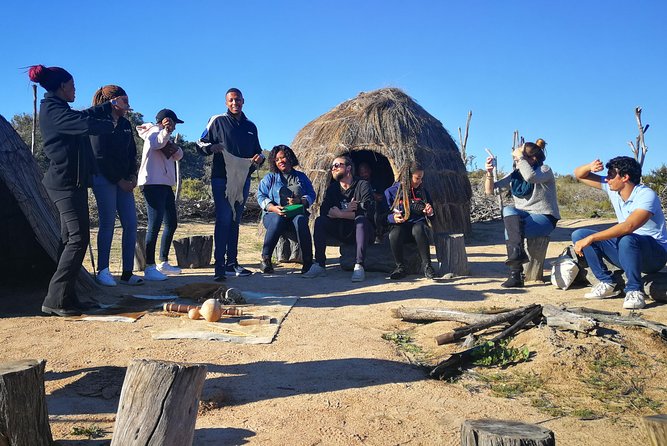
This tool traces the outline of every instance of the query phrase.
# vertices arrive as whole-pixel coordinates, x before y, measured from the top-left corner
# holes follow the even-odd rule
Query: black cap
[[[184,121],[180,120],[172,110],[168,109],[162,109],[157,113],[156,118],[156,122],[160,122],[165,118],[170,118],[176,123],[184,123]]]

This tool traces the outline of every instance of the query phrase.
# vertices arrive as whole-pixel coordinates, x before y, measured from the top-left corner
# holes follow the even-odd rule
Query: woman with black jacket
[[[127,98],[121,97],[93,108],[81,111],[72,110],[68,103],[75,100],[75,86],[71,74],[59,67],[48,67],[36,65],[29,68],[29,78],[47,90],[40,107],[39,118],[45,153],[50,162],[42,182],[60,214],[62,238],[57,268],[51,280],[42,308],[44,313],[62,316],[79,315],[82,308],[75,292],[76,279],[81,267],[89,241],[89,214],[86,188],[91,184],[91,177],[95,170],[95,163],[88,135],[113,132],[115,124],[111,118],[112,109],[127,109]]]
[[[137,150],[130,121],[124,117],[128,110],[115,108],[110,115],[117,123],[112,134],[91,135],[90,139],[99,172],[93,176],[93,191],[96,197],[99,219],[99,227],[97,239],[97,251],[98,255],[96,281],[103,286],[117,286],[109,268],[109,260],[115,225],[116,213],[118,213],[122,228],[122,268],[121,283],[129,285],[143,285],[143,279],[132,274],[134,261],[134,251],[136,239],[137,221],[135,202],[133,191],[137,184],[137,164],[136,160]],[[97,106],[120,97],[127,97],[126,93],[121,87],[114,85],[107,85],[97,90],[93,98],[93,106]]]

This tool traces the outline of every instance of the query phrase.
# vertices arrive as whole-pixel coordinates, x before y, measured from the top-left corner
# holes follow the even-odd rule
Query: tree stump
[[[366,257],[364,263],[364,267],[366,271],[370,271],[390,273],[395,269],[396,266],[388,240],[385,243],[369,245],[366,250]],[[423,274],[423,269],[422,263],[415,243],[406,243],[403,249],[405,266],[408,275]],[[346,271],[352,271],[356,262],[356,245],[352,244],[344,244],[340,246],[340,264],[342,269]]]
[[[511,421],[486,419],[482,420],[465,420],[462,425],[461,430],[461,446],[555,446],[555,438],[553,432],[540,426]]]
[[[644,290],[645,294],[649,296],[658,302],[667,302],[667,272],[657,272],[655,273],[650,273],[643,275]]]
[[[278,262],[295,263],[303,263],[303,260],[300,246],[297,240],[296,234],[293,230],[289,230],[280,237],[274,251],[274,256]]]
[[[128,368],[123,385],[111,445],[116,446],[146,446],[150,445],[173,446],[192,445],[200,396],[206,375],[206,366],[174,363],[174,362],[139,359],[133,360]]]
[[[173,244],[178,266],[182,268],[197,268],[210,266],[213,248],[213,236],[191,236],[174,240]]]
[[[146,229],[142,228],[137,230],[137,234],[135,246],[134,265],[134,271],[143,271],[146,266]]]
[[[15,445],[48,446],[53,443],[49,422],[45,397],[44,378],[45,360],[22,360],[0,363],[0,444]]]
[[[469,274],[469,270],[465,245],[464,234],[459,234],[437,233],[434,237],[434,241],[436,249],[436,254],[439,264],[439,277],[449,273],[458,276],[465,276]]]
[[[530,260],[524,265],[525,282],[543,282],[544,280],[543,276],[544,264],[547,250],[550,240],[550,236],[538,237],[526,239],[526,252]]]
[[[662,446],[667,445],[667,415],[661,413],[660,415],[648,416],[643,417],[642,419],[649,441],[650,446]]]

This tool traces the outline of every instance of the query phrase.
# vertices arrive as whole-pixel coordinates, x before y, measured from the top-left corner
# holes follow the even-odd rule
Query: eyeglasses
[[[331,167],[331,170],[334,170],[347,165],[345,164],[347,163],[333,163]]]
[[[606,178],[608,180],[614,179],[618,174],[618,171],[615,169],[609,169],[607,173]]]

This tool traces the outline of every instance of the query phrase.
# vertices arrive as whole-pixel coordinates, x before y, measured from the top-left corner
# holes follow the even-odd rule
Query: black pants
[[[90,239],[90,230],[87,188],[78,188],[74,190],[62,191],[47,189],[48,194],[56,206],[60,214],[61,234],[61,243],[59,249],[57,268],[51,280],[43,305],[52,308],[70,308],[78,303],[75,288],[77,277],[81,269],[82,265]]]
[[[392,252],[395,261],[397,265],[404,265],[403,247],[406,242],[415,241],[423,265],[430,264],[430,250],[429,239],[427,233],[426,224],[423,220],[418,222],[406,222],[399,224],[394,224],[390,225],[389,239]]]
[[[159,232],[164,221],[164,229],[162,235],[159,257],[160,261],[164,262],[168,261],[169,252],[175,232],[177,228],[177,212],[175,204],[175,197],[172,187],[167,185],[144,185],[142,191],[145,199],[148,217],[146,240],[146,264],[149,265],[155,264],[155,251]]]
[[[356,243],[356,263],[363,265],[367,246],[372,240],[374,229],[367,217],[361,215],[356,216],[354,220],[340,219],[333,219],[326,216],[319,216],[315,222],[313,235],[315,248],[315,260],[320,266],[324,267],[326,262],[326,247],[327,235],[345,243]]]

